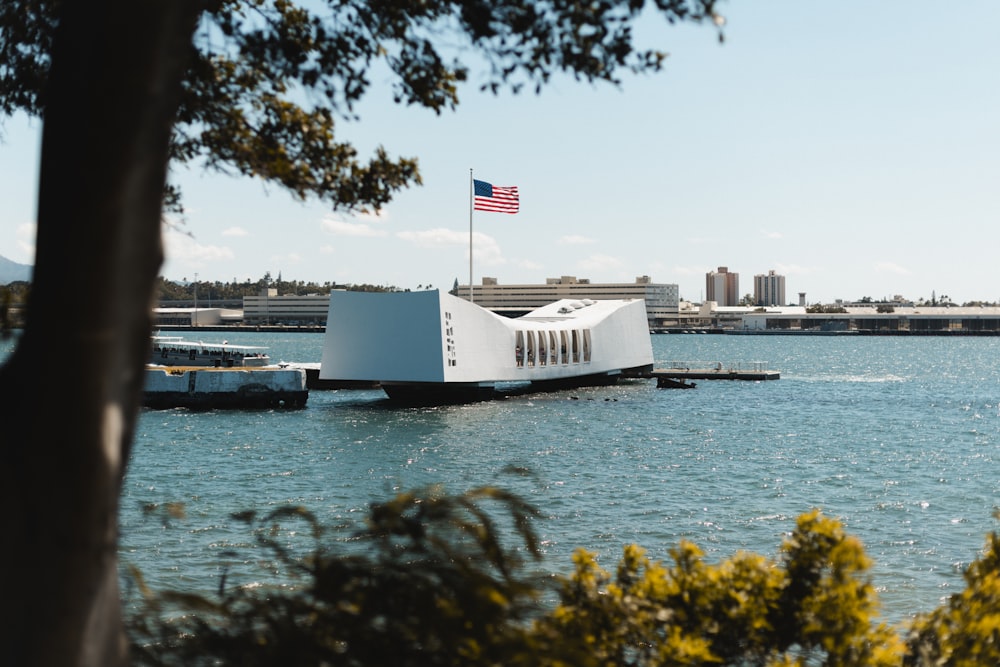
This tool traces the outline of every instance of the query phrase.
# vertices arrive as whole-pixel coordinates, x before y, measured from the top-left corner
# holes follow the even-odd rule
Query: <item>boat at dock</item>
[[[186,340],[179,336],[158,335],[152,337],[151,357],[145,369],[143,406],[156,409],[185,408],[202,410],[232,408],[257,409],[305,407],[308,396],[306,370],[285,364],[272,365],[266,347],[231,344],[225,340],[218,344]]]
[[[232,344],[225,340],[220,343],[206,343],[202,341],[190,341],[178,336],[168,336],[157,334],[152,337],[152,346],[149,365],[164,366],[215,367],[225,368],[242,367],[262,367],[271,365],[271,360],[264,347]]]
[[[657,376],[657,388],[664,388],[691,389],[696,388],[696,383],[690,381],[682,378],[676,378],[660,375],[662,376]]]
[[[498,384],[529,383],[536,391],[590,385],[612,384],[622,377],[648,377],[654,363],[644,300],[559,300],[514,319],[503,317],[465,300],[436,290],[390,293],[332,292],[319,374],[321,380],[377,382],[390,398],[408,403],[427,404],[491,399]]]

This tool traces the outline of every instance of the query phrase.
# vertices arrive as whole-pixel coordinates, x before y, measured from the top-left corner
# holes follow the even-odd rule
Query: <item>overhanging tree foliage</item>
[[[199,3],[199,21],[190,46],[171,148],[172,161],[200,162],[217,171],[258,177],[279,184],[300,198],[315,197],[338,209],[370,208],[385,204],[396,190],[419,181],[416,158],[392,158],[382,147],[364,162],[351,145],[335,140],[336,120],[353,118],[355,105],[371,88],[370,69],[379,62],[394,74],[394,101],[441,111],[458,105],[460,85],[472,76],[467,58],[484,63],[485,71],[475,73],[476,85],[481,90],[539,90],[556,73],[563,72],[580,80],[618,83],[621,72],[659,71],[667,54],[662,49],[637,46],[632,27],[641,14],[660,14],[667,22],[711,20],[720,23],[713,0],[602,0],[581,3],[574,0],[492,0],[408,2],[404,0],[322,0],[302,4],[286,0],[215,0]],[[53,37],[63,3],[56,0],[12,0],[0,8],[0,111],[44,116]]]
[[[23,112],[43,118],[36,261],[25,327],[18,348],[0,371],[0,416],[6,432],[0,450],[0,498],[8,517],[0,565],[8,580],[0,607],[0,641],[6,658],[16,665],[119,665],[127,662],[117,585],[117,507],[139,405],[157,272],[162,261],[160,230],[162,207],[179,203],[167,185],[168,163],[200,161],[215,170],[264,178],[303,198],[313,197],[347,210],[380,207],[400,188],[420,181],[416,161],[379,149],[365,162],[349,144],[336,141],[333,121],[349,117],[369,86],[368,72],[380,60],[396,74],[395,99],[440,111],[456,105],[459,85],[471,76],[463,60],[471,55],[487,64],[480,86],[489,90],[539,88],[560,71],[586,81],[615,81],[621,71],[656,71],[664,53],[636,46],[631,28],[644,11],[673,22],[713,19],[715,0],[486,1],[318,0],[300,5],[288,0],[7,0],[0,4],[0,112]],[[91,299],[67,299],[63,286],[85,280]],[[50,406],[59,403],[60,420],[51,419]],[[65,364],[67,350],[73,350],[73,368]]]

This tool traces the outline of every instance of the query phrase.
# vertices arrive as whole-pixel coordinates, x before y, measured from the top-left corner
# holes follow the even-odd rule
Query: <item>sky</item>
[[[393,105],[387,82],[379,80],[359,108],[360,121],[340,124],[337,139],[353,141],[364,156],[379,144],[396,156],[418,157],[424,184],[402,192],[376,216],[335,213],[317,202],[299,202],[276,186],[182,166],[173,176],[183,190],[186,213],[167,227],[165,277],[176,280],[255,281],[267,274],[287,280],[443,288],[469,281],[469,175],[502,186],[519,186],[521,210],[517,215],[477,212],[472,216],[473,282],[492,276],[502,284],[541,283],[567,274],[597,282],[633,282],[638,275],[679,286],[682,300],[701,301],[707,273],[723,266],[740,274],[740,293],[753,293],[753,276],[773,270],[785,276],[788,301],[804,291],[808,304],[860,299],[949,297],[956,302],[1000,300],[1000,4],[994,0],[852,2],[825,0],[733,0],[720,5],[726,20],[722,45],[713,26],[668,25],[657,16],[645,16],[639,30],[645,43],[670,52],[663,73],[623,77],[622,85],[589,84],[558,75],[540,94],[478,93],[475,72],[454,113]],[[25,264],[33,263],[40,122],[16,116],[3,121],[0,145],[0,256]]]

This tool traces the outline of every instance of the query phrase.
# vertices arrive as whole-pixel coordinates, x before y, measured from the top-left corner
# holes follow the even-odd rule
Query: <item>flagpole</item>
[[[474,186],[473,171],[470,167],[470,188],[469,211],[469,291],[470,302],[474,303],[473,284],[473,221],[474,199]]]

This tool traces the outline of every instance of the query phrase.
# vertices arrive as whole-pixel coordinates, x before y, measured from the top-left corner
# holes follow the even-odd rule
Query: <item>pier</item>
[[[246,367],[164,366],[147,365],[145,371],[143,398],[143,406],[156,409],[186,408],[203,410],[228,408],[245,409],[300,408],[306,405],[308,394],[305,369],[280,366]]]
[[[760,381],[776,380],[780,378],[780,372],[768,368],[767,362],[741,362],[728,364],[721,362],[679,362],[675,361],[669,363],[666,367],[654,369],[649,376],[657,379],[658,387],[694,386],[685,384],[691,380],[727,380]]]

